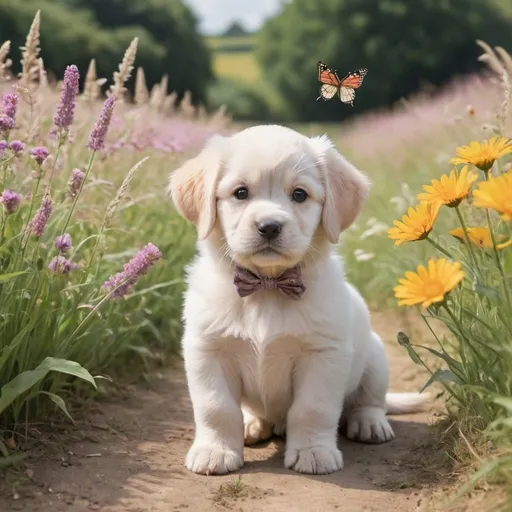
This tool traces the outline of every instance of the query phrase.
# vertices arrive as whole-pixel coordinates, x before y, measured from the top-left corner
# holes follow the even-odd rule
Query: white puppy
[[[196,426],[195,440],[186,457],[186,467],[199,474],[220,474],[239,469],[243,464],[243,446],[270,437],[273,431],[286,433],[285,467],[304,473],[330,473],[340,470],[344,463],[336,440],[341,413],[349,439],[377,443],[389,441],[395,436],[385,416],[386,412],[412,412],[421,408],[424,398],[414,394],[387,395],[388,367],[382,341],[371,329],[368,308],[358,292],[345,281],[343,265],[334,248],[341,232],[352,224],[366,200],[369,187],[368,179],[336,151],[327,136],[308,138],[281,125],[254,126],[230,137],[213,136],[201,153],[171,175],[169,189],[178,212],[197,226],[199,254],[188,269],[188,289],[185,295],[183,353]]]

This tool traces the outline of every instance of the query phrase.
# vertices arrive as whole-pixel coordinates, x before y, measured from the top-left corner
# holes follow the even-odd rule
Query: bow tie
[[[243,298],[261,289],[266,290],[278,289],[288,297],[296,300],[300,298],[305,291],[305,287],[302,280],[300,266],[298,265],[287,270],[277,277],[273,278],[259,276],[244,268],[239,266],[235,267],[234,282],[239,296]]]

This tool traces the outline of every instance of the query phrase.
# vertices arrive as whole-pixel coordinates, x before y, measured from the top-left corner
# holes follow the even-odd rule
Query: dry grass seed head
[[[38,10],[35,16],[26,39],[25,46],[21,47],[22,55],[21,63],[22,65],[21,79],[25,86],[29,87],[37,80],[39,73],[38,57],[40,50],[40,10]]]
[[[110,88],[111,93],[115,96],[116,100],[124,100],[126,89],[124,85],[130,77],[133,69],[137,51],[138,39],[136,36],[131,42],[125,53],[122,61],[119,66],[119,71],[114,72],[113,77],[114,84]]]

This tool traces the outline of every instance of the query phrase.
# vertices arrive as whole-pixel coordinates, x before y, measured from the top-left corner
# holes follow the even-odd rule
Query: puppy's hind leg
[[[384,443],[394,438],[394,433],[386,417],[387,406],[385,401],[389,383],[389,369],[383,344],[378,335],[372,331],[368,351],[368,359],[364,373],[358,388],[349,398],[347,403],[343,421],[346,425],[346,434],[349,439],[367,443]]]
[[[256,416],[249,412],[246,408],[242,407],[244,423],[244,441],[245,445],[252,445],[270,438],[273,433],[273,428],[271,423],[264,419]]]

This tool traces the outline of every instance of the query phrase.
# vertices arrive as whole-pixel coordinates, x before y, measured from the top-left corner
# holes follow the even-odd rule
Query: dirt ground
[[[442,469],[434,464],[435,438],[429,426],[432,413],[392,417],[396,439],[385,445],[367,445],[350,442],[341,436],[339,442],[344,455],[345,467],[341,472],[325,476],[299,475],[283,467],[283,441],[278,438],[245,450],[245,466],[239,473],[220,477],[194,475],[183,466],[183,460],[194,434],[193,416],[182,369],[178,365],[155,376],[146,384],[127,389],[124,398],[101,403],[89,410],[76,429],[69,430],[77,440],[64,446],[51,456],[33,453],[25,461],[24,472],[4,480],[0,500],[0,511],[21,510],[28,512],[92,511],[122,512],[223,511],[250,512],[265,511],[350,512],[371,511],[416,512],[430,510],[428,504],[431,493],[440,486]],[[417,391],[426,378],[394,341],[398,329],[410,333],[400,319],[386,315],[376,315],[381,333],[387,341],[392,380],[391,387],[393,391]]]

